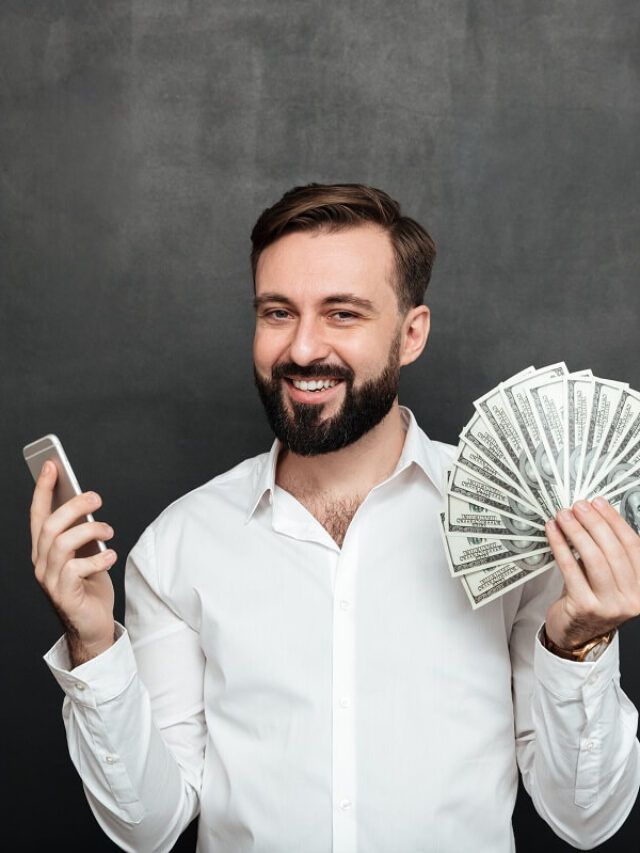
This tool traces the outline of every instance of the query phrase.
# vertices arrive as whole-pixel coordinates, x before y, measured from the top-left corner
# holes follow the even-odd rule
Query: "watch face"
[[[591,662],[597,660],[612,641],[615,631],[612,631],[588,643],[581,649],[578,657],[576,658],[581,662]]]

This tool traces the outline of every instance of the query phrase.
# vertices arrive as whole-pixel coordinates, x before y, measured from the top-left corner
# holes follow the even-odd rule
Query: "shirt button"
[[[592,751],[594,748],[594,742],[592,741],[587,741],[585,744],[585,749],[588,751]]]
[[[345,611],[349,609],[350,605],[349,601],[343,598],[340,602],[340,608]]]
[[[346,798],[341,800],[339,805],[341,810],[345,811],[351,808],[352,803],[348,798],[347,800]]]
[[[106,763],[111,764],[113,764],[115,760],[115,758],[113,755],[109,754],[105,756],[105,759]]]
[[[76,683],[75,686],[75,688],[79,691],[83,691],[85,688],[84,684],[80,683]]]
[[[340,699],[340,706],[343,708],[347,708],[351,705],[349,698],[345,697],[344,697]]]

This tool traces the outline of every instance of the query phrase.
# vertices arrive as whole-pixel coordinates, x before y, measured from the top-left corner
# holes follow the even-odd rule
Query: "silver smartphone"
[[[72,497],[82,493],[80,486],[59,439],[55,434],[48,434],[27,445],[23,449],[23,455],[35,481],[39,478],[43,464],[50,459],[57,466],[58,474],[53,494],[52,511],[56,509]],[[76,556],[81,557],[93,556],[108,549],[106,545],[102,540],[95,540],[76,550]],[[76,524],[94,520],[92,513],[79,518]]]

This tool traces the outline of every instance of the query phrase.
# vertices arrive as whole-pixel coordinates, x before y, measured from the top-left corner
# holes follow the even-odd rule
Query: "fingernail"
[[[103,553],[103,558],[107,563],[114,562],[116,559],[117,555],[115,551],[111,550],[108,550]]]
[[[589,512],[592,509],[588,501],[580,500],[574,504],[574,508],[583,513]]]
[[[53,468],[53,463],[52,463],[48,461],[43,464],[42,470],[41,474],[48,475],[52,472]]]
[[[550,519],[546,522],[545,526],[546,530],[553,533],[557,531],[557,526],[554,520]]]
[[[593,504],[598,508],[603,509],[609,506],[609,504],[607,500],[600,496],[598,496],[593,500]]]
[[[87,498],[90,502],[95,504],[99,502],[99,496],[94,492],[87,492]]]

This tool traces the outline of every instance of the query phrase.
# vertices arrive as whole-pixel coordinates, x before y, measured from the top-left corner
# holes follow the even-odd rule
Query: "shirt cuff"
[[[536,634],[534,657],[534,672],[539,682],[554,695],[562,699],[579,699],[596,696],[603,692],[614,678],[619,675],[619,632],[616,632],[611,642],[596,661],[580,662],[564,659],[546,649],[541,640],[542,625]]]
[[[65,694],[74,702],[90,707],[95,707],[111,700],[121,694],[131,682],[137,671],[136,663],[128,633],[122,624],[115,622],[115,641],[113,645],[96,657],[72,669],[65,635],[61,637],[43,657],[45,662]]]

